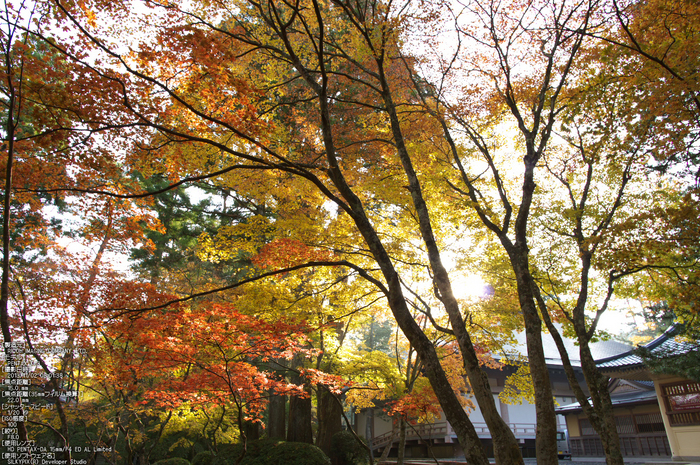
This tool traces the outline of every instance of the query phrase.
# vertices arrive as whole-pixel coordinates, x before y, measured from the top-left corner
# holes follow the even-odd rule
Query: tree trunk
[[[513,433],[500,416],[496,406],[486,373],[481,368],[478,357],[465,324],[461,308],[453,293],[448,273],[442,262],[441,254],[433,230],[433,225],[420,182],[404,139],[400,119],[384,69],[383,62],[377,58],[378,76],[381,86],[381,93],[389,119],[398,155],[408,180],[408,187],[416,213],[420,233],[427,252],[433,276],[433,284],[449,318],[451,327],[459,345],[465,369],[480,409],[494,441],[496,461],[504,465],[522,465],[523,461],[519,446]],[[477,448],[481,448],[481,455],[486,456],[476,431],[463,431],[470,436],[461,438],[470,451],[465,450],[465,454],[475,454]],[[462,425],[455,426],[450,419],[450,412],[442,408],[456,432]],[[467,417],[468,429],[475,429]],[[556,449],[556,437],[553,443]]]
[[[345,181],[336,160],[329,158],[332,168],[329,172],[331,179],[348,203],[349,207],[346,211],[352,218],[363,237],[387,282],[385,286],[363,270],[354,268],[366,279],[376,284],[387,296],[389,306],[400,328],[418,354],[424,367],[424,372],[435,392],[441,407],[464,448],[465,454],[471,465],[488,465],[489,461],[474,427],[464,409],[457,398],[442,367],[432,342],[424,333],[413,317],[403,294],[401,282],[389,255],[384,247],[378,234],[367,217],[361,201]],[[329,127],[324,126],[324,135],[328,153],[335,153]],[[522,464],[522,456],[516,461],[504,461],[503,465]],[[323,111],[324,121],[330,118]]]
[[[319,389],[317,397],[317,413],[319,425],[316,444],[326,455],[331,456],[331,441],[334,434],[342,431],[342,406],[335,398],[334,394],[325,389]]]
[[[581,365],[585,380],[589,390],[591,403],[580,385],[565,348],[563,340],[557,329],[546,312],[546,304],[540,295],[537,296],[539,306],[543,309],[544,319],[561,355],[565,373],[577,399],[589,421],[601,439],[608,465],[623,465],[624,461],[621,450],[619,437],[608,386],[609,379],[602,375],[598,369],[590,351],[589,342],[592,335],[587,328],[584,311],[587,299],[586,278],[587,268],[590,264],[590,257],[583,254],[584,262],[583,284],[579,297],[579,302],[574,312],[574,325],[579,346]]]
[[[365,438],[367,439],[371,455],[374,456],[374,447],[373,443],[374,437],[374,408],[370,407],[367,410],[365,429]]]
[[[287,441],[294,442],[301,442],[313,444],[313,437],[311,423],[312,402],[310,396],[304,398],[296,396],[291,396],[289,404],[289,418],[287,434]]]
[[[398,275],[381,241],[365,215],[360,200],[349,191],[347,195],[353,196],[353,210],[351,214],[381,269],[388,284],[386,291],[389,306],[400,328],[420,357],[424,373],[429,380],[447,420],[451,425],[464,449],[466,457],[471,465],[488,465],[489,461],[476,431],[467,414],[458,399],[441,365],[433,343],[424,333],[413,317],[406,302]],[[503,460],[502,465],[523,464],[516,442],[518,457],[511,456],[512,460]]]
[[[536,414],[536,454],[539,464],[557,465],[559,461],[556,438],[557,425],[552,388],[543,348],[542,337],[542,322],[539,316],[535,300],[534,289],[535,283],[529,271],[527,251],[523,252],[517,247],[514,253],[510,254],[512,265],[515,272],[520,306],[523,314],[525,330],[528,360],[534,390]]]
[[[399,424],[399,441],[398,446],[397,465],[403,465],[405,456],[406,436],[407,429],[406,426],[406,420],[403,418],[401,418]]]
[[[590,393],[595,415],[591,415],[587,413],[592,425],[599,434],[605,453],[607,465],[623,465],[624,461],[621,450],[619,437],[608,386],[609,380],[600,373],[592,356],[587,342],[580,345],[581,364]]]
[[[548,464],[555,465],[559,463],[556,438],[557,424],[551,383],[542,344],[541,322],[532,302],[528,310],[523,309],[523,314],[525,321],[525,329],[527,344],[528,360],[534,391],[536,414],[536,455],[538,459],[538,464]]]
[[[256,441],[260,439],[260,428],[258,422],[244,421],[245,434],[248,441]]]
[[[268,437],[272,439],[276,439],[285,440],[286,436],[286,409],[287,401],[286,396],[274,394],[271,394],[268,406],[268,423],[267,427]]]
[[[362,201],[354,191],[345,178],[338,159],[330,110],[330,98],[328,94],[328,77],[324,70],[319,76],[312,74],[298,57],[287,39],[285,46],[289,49],[293,64],[316,94],[319,106],[320,125],[328,168],[327,174],[338,192],[338,205],[351,217],[386,280],[386,286],[364,270],[355,268],[364,278],[373,283],[387,296],[389,306],[399,326],[419,355],[425,368],[425,372],[447,418],[457,435],[471,465],[488,465],[489,461],[474,427],[451,386],[430,339],[424,334],[408,307],[397,271],[377,231],[367,216]],[[436,244],[431,232],[425,202],[421,200],[422,192],[405,145],[399,121],[384,72],[382,58],[376,56],[378,71],[377,75],[381,82],[381,94],[388,112],[399,156],[409,179],[409,187],[416,208],[419,212],[421,229],[426,245],[432,250],[436,250]],[[492,435],[503,442],[501,465],[521,465],[523,461],[513,434],[501,420],[506,430],[492,431]],[[481,410],[488,412],[491,407],[499,419],[490,391],[491,405],[485,405]],[[347,8],[347,4],[341,2],[337,5],[358,20],[353,10]],[[462,318],[451,313],[450,318]],[[435,254],[431,252],[431,266]],[[320,64],[326,58],[319,56]],[[365,21],[359,18],[358,26]],[[447,308],[448,314],[453,309]],[[453,324],[453,328],[461,327]]]

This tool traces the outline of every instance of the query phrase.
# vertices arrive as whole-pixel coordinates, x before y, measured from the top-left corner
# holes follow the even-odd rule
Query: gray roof
[[[649,374],[645,368],[643,360],[636,352],[636,347],[629,350],[600,359],[596,358],[598,366],[604,374],[619,378],[642,380],[649,380]],[[690,351],[700,349],[700,344],[691,342],[677,341],[673,338],[680,330],[680,326],[674,325],[660,336],[643,346],[653,354],[660,356],[667,356],[680,355]],[[635,382],[640,387],[639,391],[621,394],[610,393],[613,406],[632,405],[658,402],[655,390],[653,390],[653,383]],[[582,410],[578,402],[555,408],[556,413],[563,414],[576,412]]]
[[[656,403],[658,402],[655,390],[649,390],[647,391],[640,391],[617,395],[611,397],[613,407],[620,406],[627,406],[651,403]],[[556,414],[566,414],[576,412],[582,410],[578,402],[555,408]]]
[[[680,355],[699,348],[697,343],[682,341],[677,341],[673,338],[680,330],[679,326],[673,325],[660,336],[648,343],[642,346],[651,352],[651,354],[658,356],[667,356]],[[624,370],[622,371],[632,371],[642,369],[644,364],[643,360],[636,352],[636,347],[626,352],[597,360],[597,366],[604,372]]]
[[[616,341],[610,340],[593,342],[589,345],[594,359],[597,360],[618,356],[631,350],[632,346]],[[545,358],[548,365],[557,366],[563,366],[562,360],[556,345],[552,337],[549,333],[543,333],[542,336]],[[575,340],[567,338],[563,338],[564,344],[572,366],[580,366],[580,359],[579,348]],[[525,357],[527,356],[526,341],[524,332],[520,332],[515,335],[517,345],[505,348],[508,353],[516,352]]]

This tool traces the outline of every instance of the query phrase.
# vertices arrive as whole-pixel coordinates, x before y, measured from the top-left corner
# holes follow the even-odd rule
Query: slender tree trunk
[[[592,356],[588,343],[583,343],[580,348],[582,369],[591,395],[595,415],[588,415],[593,426],[599,434],[605,453],[607,465],[623,465],[624,463],[611,399],[608,387],[609,379],[600,373]]]
[[[589,250],[584,247],[583,240],[580,240],[580,252],[582,266],[581,277],[581,288],[575,312],[577,338],[579,342],[579,350],[581,362],[581,366],[591,397],[593,408],[584,411],[590,419],[592,425],[599,435],[605,452],[607,465],[623,465],[624,462],[620,445],[620,441],[608,387],[609,379],[601,374],[592,355],[589,344],[593,333],[588,331],[585,318],[585,305],[588,300],[588,278],[591,267],[594,250]],[[579,235],[579,240],[583,236]],[[608,283],[612,286],[612,282]]]
[[[542,337],[542,323],[537,308],[533,288],[535,284],[528,268],[527,252],[521,253],[516,247],[516,252],[510,256],[516,276],[518,295],[524,321],[528,360],[535,397],[536,419],[536,454],[539,464],[547,464],[554,465],[558,464],[558,454],[556,438],[557,426],[552,388],[543,348]]]
[[[479,206],[479,198],[462,164],[457,146],[451,136],[449,127],[443,117],[432,111],[442,125],[445,136],[450,146],[454,161],[468,190],[468,195],[483,223],[496,234],[507,253],[516,276],[519,301],[523,314],[529,361],[535,391],[537,427],[537,455],[539,463],[552,465],[559,464],[556,443],[556,419],[548,371],[544,355],[541,337],[541,323],[532,286],[534,282],[529,272],[527,237],[527,225],[529,210],[535,187],[533,172],[538,156],[531,139],[528,144],[525,160],[526,171],[524,176],[522,201],[514,228],[516,239],[514,244],[508,234],[511,207],[507,199],[502,198],[508,219],[502,227],[492,221]],[[522,464],[522,457],[514,437],[505,441],[484,415],[493,439],[495,460],[501,463],[505,446],[510,460],[519,460]],[[475,388],[475,393],[480,409],[484,409],[479,398],[480,393]],[[496,413],[495,405],[488,408],[489,416]],[[495,428],[504,428],[499,423]]]
[[[386,287],[368,274],[362,275],[384,291],[395,319],[402,331],[421,358],[425,374],[429,380],[440,403],[442,409],[464,448],[465,454],[472,465],[488,465],[489,461],[474,427],[456,396],[442,367],[432,342],[424,333],[413,317],[406,301],[398,274],[378,234],[367,217],[361,200],[352,190],[345,180],[336,158],[327,104],[327,97],[321,94],[319,100],[321,108],[323,136],[330,166],[329,175],[334,184],[348,204],[348,212],[373,255],[387,283]],[[522,457],[516,462],[503,462],[503,465],[522,464]]]
[[[374,443],[373,445],[374,437],[374,408],[371,407],[367,409],[365,429],[365,438],[367,439],[370,450],[370,454],[374,457]]]
[[[422,188],[405,142],[397,109],[381,61],[377,59],[379,70],[378,74],[382,89],[382,95],[389,118],[398,154],[408,180],[412,201],[415,208],[421,235],[426,248],[433,275],[433,282],[450,321],[451,327],[459,345],[465,369],[480,409],[494,441],[496,461],[504,465],[521,465],[523,461],[519,446],[513,433],[500,416],[493,397],[493,392],[489,383],[487,374],[481,368],[479,359],[466,326],[459,304],[454,296],[447,271],[442,262],[441,256],[433,230],[431,217],[424,197]],[[474,432],[475,437],[468,439],[475,444],[469,447],[481,447],[480,441]],[[554,436],[554,445],[556,448],[556,440]]]
[[[397,465],[403,465],[404,463],[406,442],[407,429],[406,424],[406,420],[402,417],[399,423],[399,438],[397,458]]]
[[[608,387],[609,379],[601,374],[591,353],[589,344],[592,333],[589,334],[583,310],[587,299],[587,276],[592,254],[582,253],[583,264],[582,279],[582,284],[577,305],[573,312],[574,318],[574,325],[579,345],[579,351],[582,371],[589,390],[591,403],[579,383],[564,345],[563,339],[547,313],[546,304],[538,293],[537,302],[543,313],[545,322],[559,350],[564,367],[564,371],[578,401],[591,424],[601,439],[608,465],[623,465],[624,461],[620,445],[620,441],[609,391]]]
[[[314,0],[314,8],[320,26],[317,49],[320,72],[311,72],[298,56],[293,48],[285,26],[280,31],[292,63],[316,95],[319,107],[320,125],[328,168],[327,173],[338,194],[333,194],[324,186],[319,186],[350,215],[377,263],[386,281],[386,286],[367,273],[363,273],[363,277],[376,285],[384,292],[397,323],[421,358],[425,372],[445,414],[463,446],[471,465],[488,465],[488,459],[474,427],[456,396],[442,367],[432,342],[424,333],[413,317],[404,296],[400,279],[391,259],[371,221],[367,217],[362,201],[347,182],[339,163],[329,105],[328,75],[325,68],[325,33],[320,4]],[[391,94],[384,75],[382,58],[376,56],[383,97],[387,107],[400,156],[409,176],[410,190],[414,199],[422,194],[411,165],[391,99]],[[503,447],[499,448],[502,465],[521,465],[523,461],[513,434],[501,420],[506,429],[494,429],[491,434],[502,439]],[[359,21],[357,25],[362,28],[364,18],[358,18],[348,4],[341,2],[336,5],[344,9],[348,15]],[[424,235],[424,240],[431,249],[435,247],[434,237]],[[483,381],[477,389],[490,389],[484,372]],[[484,398],[491,397],[491,404],[481,409],[488,412],[489,408],[496,409],[490,392]],[[417,202],[416,208],[422,208],[425,214],[425,203]],[[422,234],[430,226],[421,221]],[[450,318],[462,318],[452,312]],[[453,328],[464,328],[459,325],[453,324]],[[435,254],[431,252],[431,266]]]

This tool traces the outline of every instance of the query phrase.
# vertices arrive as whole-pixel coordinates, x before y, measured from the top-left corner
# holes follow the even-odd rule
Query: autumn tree
[[[0,300],[0,317],[4,343],[19,342],[31,351],[42,345],[32,338],[37,335],[55,337],[52,330],[61,327],[60,323],[47,325],[42,314],[44,307],[36,314],[31,289],[33,277],[59,267],[55,258],[48,256],[61,232],[61,221],[50,213],[50,209],[61,211],[70,208],[63,195],[52,196],[45,193],[37,193],[35,189],[50,187],[52,181],[69,184],[67,147],[79,139],[73,131],[77,118],[62,107],[62,94],[55,91],[69,81],[70,67],[67,61],[50,47],[35,39],[30,31],[38,27],[43,9],[40,5],[21,2],[16,9],[8,3],[4,6],[2,30],[3,65],[1,82],[3,111],[2,143],[5,186],[3,193],[3,258],[2,296]],[[60,399],[55,404],[61,423],[60,428],[53,430],[60,442],[68,444],[66,419]],[[52,298],[61,298],[52,291],[65,294],[67,288],[52,277],[43,283],[42,292]],[[70,355],[77,319],[62,327],[69,334],[65,353]],[[54,371],[38,353],[34,356],[48,377]],[[86,164],[83,168],[70,174],[77,178],[95,168]],[[57,378],[49,380],[56,392],[65,387]],[[27,440],[24,422],[18,424],[21,439]],[[67,354],[57,372],[65,375],[67,364]],[[5,361],[9,366],[13,366],[13,355],[7,352]],[[86,287],[90,287],[92,277],[87,279]],[[57,255],[62,255],[60,248],[55,248]],[[79,299],[78,307],[85,299]],[[70,463],[70,451],[66,456]]]
[[[666,123],[656,127],[659,150],[653,151],[657,166],[667,172],[695,178],[696,184],[699,175],[696,143],[698,135],[698,117],[700,113],[700,102],[697,78],[697,61],[700,38],[697,24],[700,13],[696,4],[685,1],[632,2],[613,0],[611,4],[613,26],[597,36],[607,45],[606,54],[620,59],[618,71],[612,72],[636,87],[647,104],[642,111],[634,111],[645,119],[656,117]]]
[[[697,62],[700,37],[697,25],[700,12],[693,2],[678,1],[668,2],[627,2],[615,1],[612,5],[617,27],[612,27],[600,38],[607,44],[606,53],[620,62],[619,70],[613,73],[629,85],[634,86],[649,105],[634,111],[641,121],[657,120],[653,130],[658,141],[653,151],[653,165],[668,175],[676,177],[683,186],[683,196],[674,200],[671,206],[661,213],[665,228],[677,232],[667,242],[673,241],[676,247],[670,260],[681,262],[684,266],[657,270],[653,279],[660,285],[655,286],[656,298],[671,305],[679,318],[690,328],[697,327],[698,307],[693,296],[698,290],[697,253],[694,246],[699,229],[695,221],[698,209],[698,161],[697,140],[699,132],[700,102],[698,97]]]
[[[9,311],[9,295],[11,244],[12,191],[17,138],[23,115],[22,106],[25,81],[23,76],[24,58],[23,47],[26,43],[27,36],[23,35],[26,42],[22,43],[21,24],[28,10],[23,3],[18,12],[6,4],[4,14],[6,20],[2,25],[2,57],[3,61],[2,78],[3,128],[1,129],[3,137],[4,179],[2,225],[3,236],[2,243],[3,252],[2,273],[2,281],[0,285],[0,322],[3,338],[3,353],[5,362],[8,367],[15,367],[15,356],[10,349],[13,338],[10,330]],[[27,441],[27,433],[24,420],[17,423],[20,440]],[[20,411],[24,412],[20,398],[17,402],[12,402]]]
[[[596,2],[551,3],[499,6],[468,1],[460,14],[471,18],[458,31],[463,46],[443,62],[441,78],[422,99],[427,111],[442,123],[450,157],[444,160],[456,170],[447,183],[478,216],[485,227],[492,232],[507,256],[525,323],[530,371],[533,381],[538,418],[538,457],[553,457],[554,414],[540,337],[543,322],[556,341],[578,399],[602,438],[608,463],[623,463],[606,380],[597,370],[588,346],[595,336],[598,320],[616,294],[630,292],[630,277],[652,268],[683,270],[684,262],[658,252],[665,247],[678,253],[681,243],[673,239],[675,227],[654,228],[652,217],[672,205],[677,186],[650,171],[652,151],[662,153],[673,138],[657,138],[664,125],[628,109],[638,103],[638,89],[626,87],[613,77],[621,64],[605,56],[605,46],[589,38],[604,33],[604,12]],[[556,321],[565,323],[578,340],[586,383],[592,394],[592,404],[577,384]],[[458,99],[452,96],[455,75],[467,80],[474,74],[486,77],[475,91],[463,91]],[[665,245],[658,244],[659,231],[665,233]],[[512,142],[502,133],[510,131]]]
[[[183,298],[196,298],[272,275],[296,277],[295,293],[304,296],[304,278],[327,266],[347,270],[347,280],[364,279],[383,295],[397,323],[420,358],[430,385],[472,463],[488,463],[478,437],[449,380],[433,343],[414,316],[411,296],[434,300],[448,320],[438,324],[456,342],[463,366],[493,438],[498,463],[522,463],[517,441],[498,414],[475,340],[480,330],[464,303],[455,297],[446,253],[454,236],[471,233],[467,225],[489,230],[505,253],[524,320],[538,415],[538,457],[547,464],[557,461],[552,397],[541,345],[542,319],[551,332],[555,317],[568,322],[581,340],[582,359],[591,386],[603,386],[586,345],[595,334],[596,319],[589,323],[591,277],[601,278],[603,302],[594,315],[602,313],[613,294],[613,285],[639,268],[635,263],[624,269],[605,268],[604,257],[615,256],[623,263],[624,221],[634,226],[629,210],[643,200],[625,201],[640,172],[639,163],[651,138],[620,108],[638,101],[633,91],[615,97],[615,85],[585,86],[602,61],[588,38],[598,33],[605,14],[596,2],[580,2],[494,5],[477,2],[466,3],[453,37],[461,47],[447,61],[433,60],[437,71],[425,67],[409,47],[416,27],[441,29],[446,5],[343,1],[327,4],[312,0],[293,2],[148,3],[135,14],[139,5],[97,1],[79,4],[51,2],[51,26],[34,35],[81,71],[80,90],[102,106],[85,121],[107,134],[100,140],[117,155],[120,169],[157,173],[170,182],[159,191],[202,180],[274,210],[274,217],[257,214],[199,240],[199,256],[214,261],[238,256],[242,250],[268,258],[274,270],[250,269],[251,276]],[[155,191],[137,192],[121,172],[108,177],[83,178],[69,189],[116,198],[154,195]],[[606,395],[602,392],[593,412],[613,463],[619,463]],[[71,41],[50,38],[51,27],[70,29],[75,36]],[[131,18],[106,29],[94,18]],[[552,261],[551,249],[571,260]],[[624,116],[610,124],[610,116]]]
[[[185,405],[194,410],[212,406],[225,407],[235,412],[240,437],[245,448],[247,441],[246,421],[261,421],[269,390],[284,395],[308,396],[300,386],[289,383],[286,379],[264,369],[260,366],[270,359],[289,358],[295,355],[301,356],[308,352],[303,345],[304,329],[301,325],[270,323],[238,313],[231,304],[203,303],[188,310],[177,309],[149,314],[133,320],[126,318],[109,331],[120,334],[120,344],[130,344],[133,348],[121,369],[127,372],[137,370],[130,382],[139,384],[142,379],[151,378],[143,395],[170,409]],[[121,382],[118,375],[114,382]]]
[[[297,266],[341,265],[374,284],[384,294],[399,326],[419,353],[432,386],[470,459],[479,464],[487,461],[477,435],[452,388],[432,344],[415,322],[407,305],[400,272],[415,262],[428,271],[446,311],[474,392],[497,444],[497,461],[504,463],[520,463],[522,459],[512,432],[498,415],[486,376],[482,370],[440,254],[439,240],[418,172],[430,169],[429,157],[423,157],[425,131],[439,129],[434,125],[417,124],[406,111],[416,95],[404,86],[412,82],[404,60],[398,58],[401,29],[412,18],[418,19],[422,12],[379,3],[295,4],[260,4],[254,2],[237,4],[238,14],[221,18],[228,5],[210,3],[185,12],[184,6],[150,4],[168,23],[153,18],[141,24],[122,24],[125,29],[137,28],[154,40],[129,43],[134,52],[127,56],[109,45],[111,32],[99,27],[91,17],[127,13],[97,2],[84,9],[56,2],[53,13],[62,26],[74,28],[80,40],[56,47],[92,73],[97,91],[119,89],[123,126],[144,128],[133,140],[131,164],[151,163],[156,148],[174,149],[161,169],[182,180],[205,175],[244,195],[264,197],[271,187],[304,193],[306,210],[321,220],[309,224],[309,234],[323,224],[342,227],[350,247],[344,251],[328,243],[338,259],[308,262]],[[426,249],[409,247],[391,218],[398,213],[401,225],[410,226],[412,238]],[[104,63],[83,59],[84,47],[102,52]],[[129,40],[125,30],[119,32],[121,44]],[[165,29],[152,29],[153,24],[168,25]],[[333,204],[334,216],[326,207],[329,200]]]
[[[96,106],[80,101],[81,71],[51,44],[37,39],[33,32],[42,28],[41,18],[46,5],[20,3],[17,9],[6,3],[3,18],[3,66],[1,82],[3,110],[3,169],[5,173],[3,224],[5,266],[3,276],[1,317],[4,342],[19,341],[29,352],[27,363],[37,368],[34,389],[45,390],[56,418],[51,421],[32,411],[28,422],[51,434],[64,447],[63,458],[71,463],[70,407],[78,400],[64,393],[79,390],[85,368],[78,354],[88,328],[100,319],[91,312],[115,294],[129,295],[121,276],[111,269],[107,256],[112,252],[122,253],[130,246],[143,245],[137,224],[150,222],[131,201],[69,195],[67,190],[89,179],[98,184],[112,176],[119,177],[118,161],[105,154],[103,143],[84,135],[100,128],[87,122]],[[25,422],[19,422],[20,436],[26,440]],[[5,362],[12,364],[11,355]]]
[[[464,3],[463,12],[471,20],[458,27],[457,35],[469,45],[456,50],[452,59],[443,62],[443,80],[422,97],[425,107],[442,125],[447,163],[456,170],[448,185],[464,199],[465,205],[473,208],[483,225],[495,235],[507,255],[517,286],[517,293],[527,339],[528,361],[535,391],[535,402],[537,413],[537,456],[553,464],[557,457],[554,415],[551,386],[542,348],[540,311],[537,299],[537,285],[531,266],[530,249],[533,242],[529,225],[536,191],[535,172],[548,148],[560,111],[560,98],[575,70],[574,66],[595,12],[596,4],[588,2],[492,5],[476,1]],[[468,79],[471,73],[485,77],[474,92],[464,91],[458,100],[449,98],[450,87],[446,87],[453,67]],[[499,137],[498,125],[504,116],[511,118],[515,139],[513,149]],[[521,175],[514,179],[506,176],[509,164],[520,163]],[[478,159],[479,168],[471,168],[470,154]],[[465,149],[459,139],[466,139]],[[519,178],[519,186],[513,182]]]

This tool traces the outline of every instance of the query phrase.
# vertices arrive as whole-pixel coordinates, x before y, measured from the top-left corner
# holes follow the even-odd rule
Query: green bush
[[[214,435],[210,428],[206,428],[207,420],[203,413],[198,411],[194,412],[183,409],[170,417],[164,430],[160,433],[159,428],[151,428],[147,433],[150,437],[146,440],[148,444],[147,451],[153,442],[157,442],[149,456],[151,463],[164,459],[178,457],[192,461],[198,453],[208,450],[211,442],[226,443],[234,442],[236,430],[225,420]],[[164,416],[163,421],[167,420]]]
[[[193,443],[187,436],[189,432],[185,430],[172,432],[168,431],[162,435],[157,444],[150,454],[150,460],[157,463],[165,459],[176,458],[190,459],[192,456],[191,452]]]
[[[235,465],[237,459],[241,454],[243,449],[241,444],[225,444],[219,446],[216,455],[212,460],[211,465]]]
[[[338,465],[366,465],[369,461],[369,455],[366,449],[357,440],[353,434],[349,431],[345,430],[334,434],[331,439],[331,445],[332,455]]]
[[[215,457],[214,453],[210,451],[202,451],[197,454],[192,460],[192,465],[211,465],[211,464]]]
[[[260,455],[256,458],[251,457],[250,463],[245,465],[330,465],[330,460],[319,448],[312,444],[292,442],[281,442],[275,446],[261,451]]]
[[[178,457],[172,457],[174,458],[169,458],[157,461],[152,465],[190,465],[190,462],[186,459]]]
[[[311,444],[268,440],[254,441],[248,444],[247,452],[240,465],[330,465],[330,459],[317,447]],[[242,452],[242,444],[221,447],[211,465],[234,465]]]

